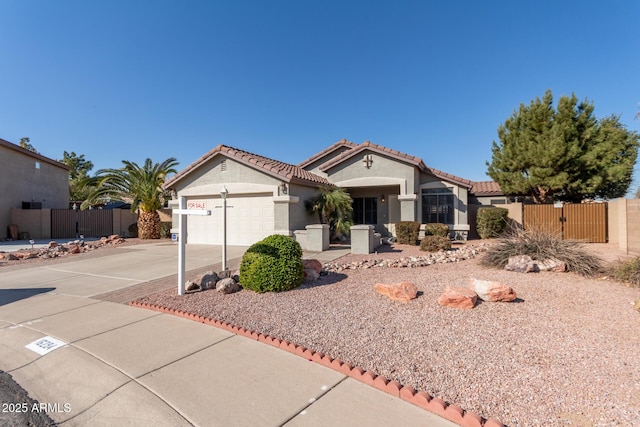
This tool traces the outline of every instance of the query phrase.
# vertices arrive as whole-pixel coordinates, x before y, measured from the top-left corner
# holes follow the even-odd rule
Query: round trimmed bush
[[[240,283],[243,288],[252,290],[256,292],[278,292],[292,289],[300,285],[304,279],[304,268],[302,260],[302,250],[299,244],[291,237],[280,235],[272,235],[249,247],[243,256],[240,267]]]
[[[425,226],[425,236],[429,235],[447,237],[449,234],[449,229],[448,225],[440,223],[426,223]]]
[[[508,210],[504,208],[492,207],[482,207],[478,209],[477,218],[477,232],[482,239],[485,239],[497,237],[502,234],[506,227],[508,220]]]
[[[451,249],[451,242],[448,238],[443,236],[427,235],[421,240],[420,244],[420,248],[422,251],[435,252],[442,250],[446,250]]]

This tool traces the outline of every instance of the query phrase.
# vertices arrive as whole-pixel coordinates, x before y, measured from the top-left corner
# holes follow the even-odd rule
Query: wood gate
[[[534,230],[552,234],[564,239],[580,240],[591,243],[607,243],[607,203],[591,203],[589,204],[567,204],[555,205],[551,204],[535,205],[524,205],[523,221],[525,230]]]
[[[75,238],[80,235],[87,237],[101,237],[113,234],[113,210],[109,209],[77,210],[67,209],[51,209],[51,238],[55,239],[64,238]]]

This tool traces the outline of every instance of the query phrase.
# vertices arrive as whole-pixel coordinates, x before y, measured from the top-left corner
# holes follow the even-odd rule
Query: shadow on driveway
[[[9,289],[0,289],[0,306],[5,305],[24,299],[40,294],[50,292],[57,288],[49,287],[47,288],[31,288]]]

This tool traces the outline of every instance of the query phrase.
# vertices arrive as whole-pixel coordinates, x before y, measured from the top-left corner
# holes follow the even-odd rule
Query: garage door
[[[256,242],[273,233],[274,227],[274,206],[271,195],[259,194],[254,195],[227,197],[227,244],[245,246]],[[220,198],[203,198],[191,199],[187,201],[205,202],[205,208],[211,210],[212,216],[189,216],[187,220],[187,242],[202,244],[222,244],[223,221],[222,212],[222,202]]]

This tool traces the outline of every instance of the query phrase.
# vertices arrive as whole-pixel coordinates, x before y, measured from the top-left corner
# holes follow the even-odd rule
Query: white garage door
[[[274,204],[272,200],[272,194],[266,195],[259,194],[255,195],[227,197],[227,245],[249,245],[256,242],[273,233],[274,229]],[[222,244],[223,221],[222,212],[222,200],[218,198],[213,199],[199,198],[188,201],[206,202],[206,209],[211,210],[212,216],[189,216],[187,220],[187,243],[210,244]]]

